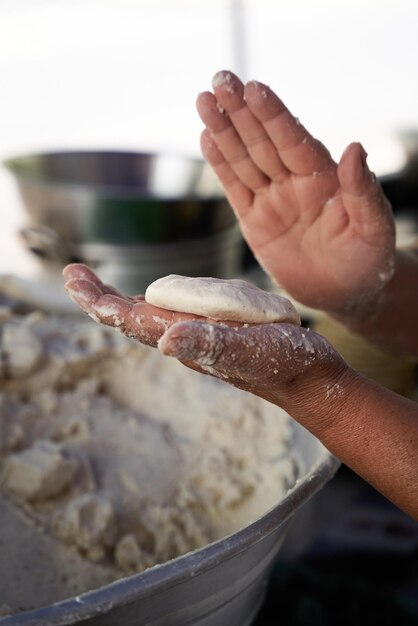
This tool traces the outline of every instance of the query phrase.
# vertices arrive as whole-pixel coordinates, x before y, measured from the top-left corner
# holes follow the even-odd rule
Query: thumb
[[[367,154],[362,145],[358,143],[352,143],[347,147],[342,156],[337,171],[342,193],[342,197],[348,214],[357,231],[363,235],[367,240],[375,238],[376,234],[388,233],[394,240],[394,226],[390,203],[385,196],[378,180],[368,167],[367,162]]]
[[[173,324],[160,339],[158,346],[163,354],[175,357],[182,361],[191,361],[204,371],[233,383],[261,390],[290,380],[317,362],[332,359],[335,354],[331,347],[325,339],[313,332],[292,324],[269,324],[235,327],[193,320]]]

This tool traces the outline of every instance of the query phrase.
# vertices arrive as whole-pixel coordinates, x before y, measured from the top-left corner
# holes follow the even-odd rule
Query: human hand
[[[353,384],[350,380],[356,376],[325,338],[312,331],[292,324],[282,323],[237,326],[233,327],[204,320],[188,320],[174,323],[162,336],[157,345],[163,354],[174,357],[187,365],[228,382],[236,387],[259,396],[285,410],[318,437],[322,439],[338,415],[337,404],[332,401],[346,396],[348,388]]]
[[[66,266],[63,271],[65,282],[65,289],[72,300],[85,312],[97,322],[106,325],[112,326],[127,336],[134,338],[146,345],[156,347],[160,337],[171,325],[177,321],[197,318],[189,313],[179,313],[153,306],[147,303],[143,295],[131,297],[124,295],[111,286],[104,284],[94,272],[84,264],[75,263]]]
[[[418,434],[416,404],[389,391],[362,377],[350,368],[322,336],[292,324],[230,325],[154,307],[146,303],[142,296],[130,298],[103,284],[88,267],[75,263],[64,270],[67,291],[80,307],[99,322],[119,328],[124,333],[148,345],[158,346],[162,353],[176,357],[192,369],[212,375],[259,396],[285,409],[289,414],[323,442],[328,449],[410,515],[418,519],[417,467],[416,446]]]
[[[183,363],[194,370],[220,378],[239,388],[253,393],[282,407],[296,417],[301,414],[303,423],[319,436],[321,427],[325,428],[328,418],[323,410],[318,410],[324,421],[315,417],[311,425],[306,422],[316,401],[321,405],[326,399],[340,396],[343,392],[343,380],[348,367],[325,339],[316,333],[296,325],[284,323],[251,325],[234,322],[220,322],[185,313],[179,313],[153,306],[145,302],[143,296],[127,297],[101,282],[92,270],[82,264],[73,264],[65,267],[66,288],[70,296],[81,308],[98,322],[118,328],[124,334],[150,346],[158,347],[163,354],[176,357]],[[308,402],[311,411],[305,410]]]
[[[286,291],[303,304],[339,314],[373,300],[392,276],[394,264],[395,232],[390,206],[374,176],[367,167],[365,151],[359,143],[349,144],[337,166],[323,145],[314,139],[267,86],[253,81],[244,86],[236,76],[229,72],[218,72],[213,79],[214,93],[204,92],[198,96],[197,107],[206,128],[202,134],[201,143],[203,154],[218,176],[239,220],[243,234],[262,266]]]

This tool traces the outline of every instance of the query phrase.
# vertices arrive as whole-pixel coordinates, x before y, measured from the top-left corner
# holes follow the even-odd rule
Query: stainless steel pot
[[[132,292],[141,291],[156,278],[168,273],[232,277],[239,273],[243,242],[233,213],[209,167],[202,160],[144,153],[103,151],[76,151],[39,154],[14,158],[4,164],[16,179],[28,219],[21,232],[25,246],[50,267],[60,269],[69,262],[80,261],[92,265],[104,279]]]
[[[289,494],[272,509],[249,526],[232,535],[199,550],[101,588],[44,608],[0,619],[1,626],[61,626],[71,624],[83,626],[248,626],[253,620],[264,598],[270,572],[293,516],[334,474],[340,464],[317,440],[298,424],[294,423],[294,450],[300,469],[300,477]]]

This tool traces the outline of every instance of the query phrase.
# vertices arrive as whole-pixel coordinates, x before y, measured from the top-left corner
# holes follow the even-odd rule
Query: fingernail
[[[246,83],[246,86],[253,86],[257,89],[260,90],[260,89],[265,91],[270,88],[267,85],[256,80],[251,80]]]
[[[203,322],[193,321],[188,322],[180,322],[173,324],[167,332],[163,334],[158,343],[158,347],[163,354],[177,358],[181,360],[191,360],[200,365],[210,366],[215,364],[224,348],[224,344],[221,331],[217,325]]]
[[[206,95],[209,92],[201,91],[203,92],[199,92],[196,97],[196,104],[200,104],[199,103],[202,97]]]
[[[164,355],[187,360],[194,360],[196,353],[196,343],[195,338],[189,336],[171,337],[167,331],[160,338],[158,342],[158,348]]]
[[[246,83],[246,89],[249,87],[253,87],[255,90],[257,95],[263,99],[267,99],[270,90],[268,86],[262,83],[255,80],[252,80]],[[244,92],[244,100],[246,100],[246,96]]]
[[[212,87],[216,88],[217,87],[222,86],[227,80],[226,76],[228,75],[228,72],[222,70],[218,72],[213,76],[212,81]],[[231,80],[230,74],[229,76],[229,80]]]
[[[79,263],[70,263],[72,264],[68,264],[63,268],[62,273],[64,277],[65,277],[75,269],[77,269],[81,267],[84,267],[83,264]]]
[[[85,311],[89,311],[94,303],[102,296],[102,292],[95,284],[88,280],[79,278],[75,278],[67,281],[63,286],[72,300]]]
[[[368,154],[362,145],[363,144],[359,144],[360,148],[360,156],[362,163],[363,167],[367,167],[367,160]]]
[[[223,86],[225,90],[229,93],[234,93],[234,88],[232,84],[233,76],[229,71],[220,71],[215,74],[212,80],[212,87],[215,89]]]
[[[252,79],[254,80],[251,80],[247,81],[246,86],[251,86],[251,85],[257,88],[261,87],[262,85],[259,81]]]

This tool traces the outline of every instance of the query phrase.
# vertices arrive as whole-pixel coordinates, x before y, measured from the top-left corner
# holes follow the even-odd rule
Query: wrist
[[[335,352],[335,358],[327,363],[314,368],[311,368],[293,381],[289,381],[285,394],[281,395],[279,404],[295,419],[325,444],[334,438],[334,433],[340,433],[344,431],[347,418],[351,411],[352,398],[364,382],[364,378],[357,372],[347,365],[339,355]]]
[[[379,285],[374,289],[345,303],[341,308],[333,310],[325,310],[325,313],[338,322],[353,330],[371,328],[376,324],[376,319],[380,317],[383,311],[390,307],[398,289],[399,277],[402,276],[405,263],[406,252],[399,249],[395,251],[393,262],[392,271],[381,275]]]
[[[395,253],[394,271],[391,279],[382,286],[381,290],[370,298],[366,297],[353,303],[342,310],[327,312],[331,317],[351,331],[366,338],[371,342],[382,347],[387,353],[416,357],[418,353],[418,334],[416,330],[416,320],[417,298],[415,286],[418,278],[418,262],[416,252],[411,250],[399,249]]]

